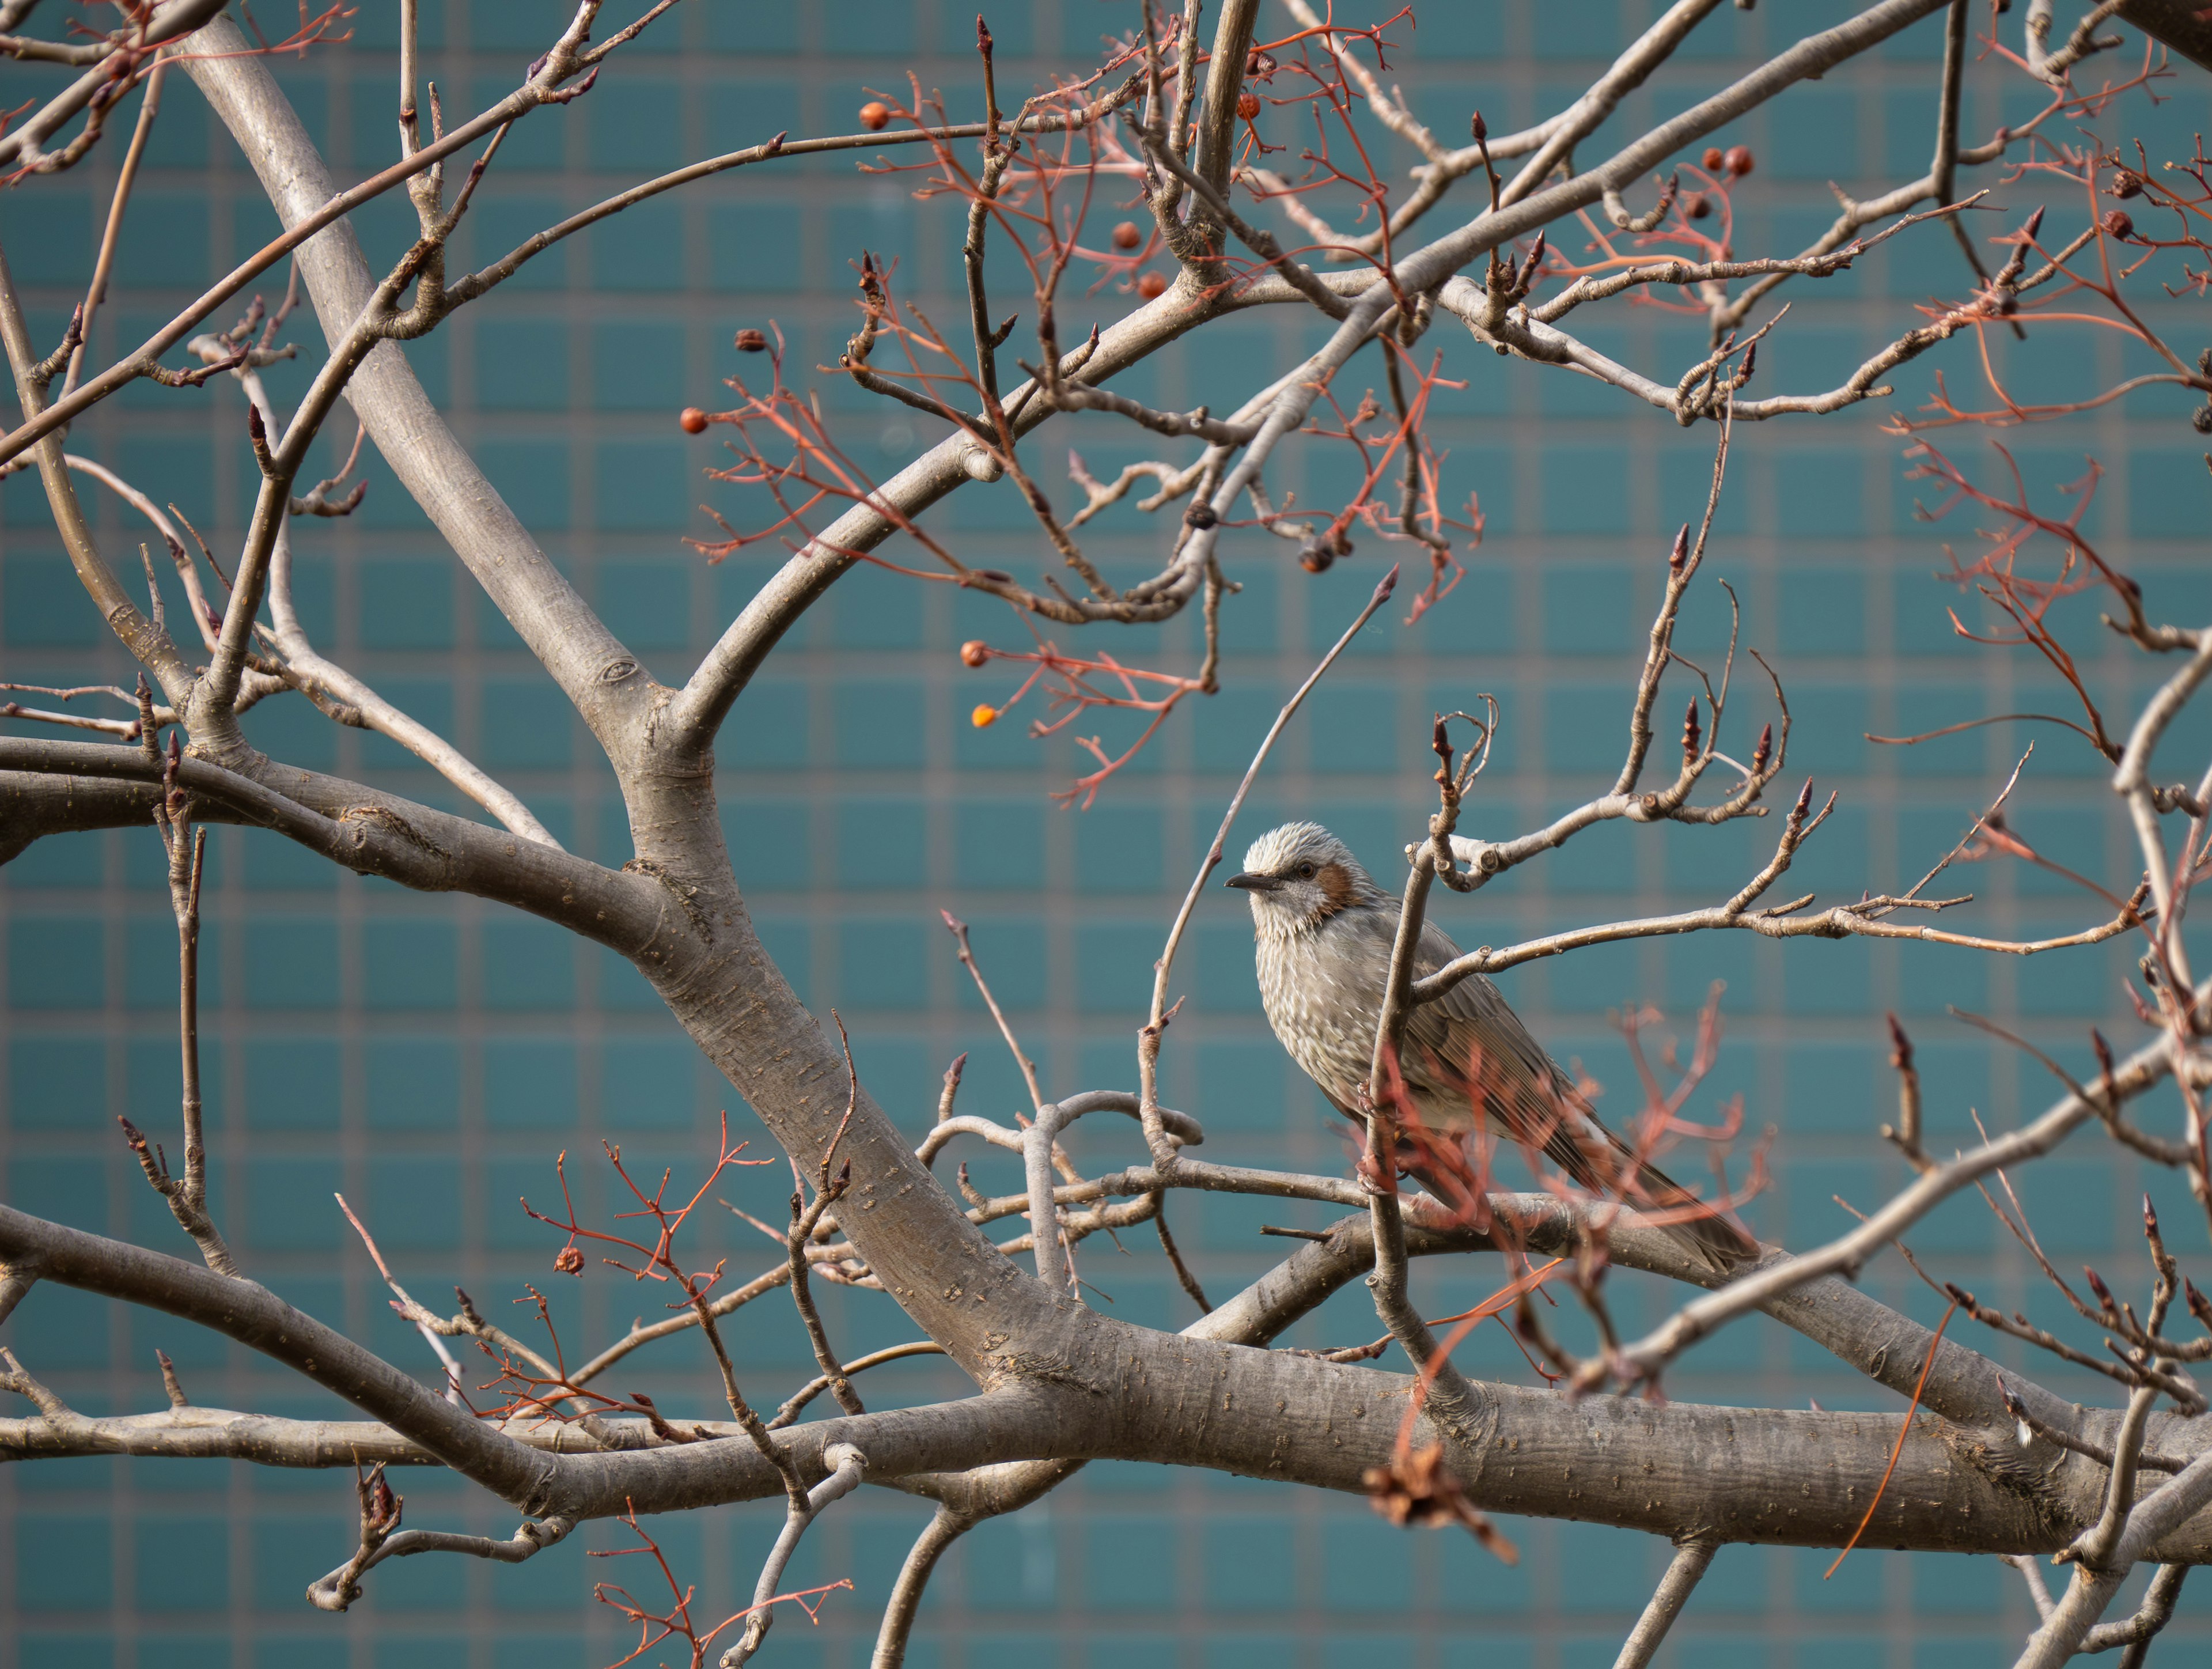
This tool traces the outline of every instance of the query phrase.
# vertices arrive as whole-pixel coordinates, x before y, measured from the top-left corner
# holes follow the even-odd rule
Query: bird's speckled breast
[[[1300,1066],[1343,1111],[1356,1107],[1370,1067],[1372,1042],[1380,1014],[1395,928],[1395,913],[1354,908],[1332,916],[1310,931],[1285,935],[1262,931],[1257,939],[1257,972],[1266,1012],[1278,1039]]]

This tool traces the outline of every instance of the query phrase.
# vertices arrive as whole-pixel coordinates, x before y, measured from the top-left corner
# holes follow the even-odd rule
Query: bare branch
[[[1308,695],[1358,633],[1392,595],[1399,570],[1395,564],[1376,588],[1366,605],[1279,712],[1231,798],[1221,823],[1179,910],[1156,965],[1147,1021],[1139,1034],[1139,1064],[1142,1118],[1148,1146],[1163,1170],[1172,1169],[1174,1151],[1159,1115],[1156,1066],[1168,1015],[1167,996],[1178,945],[1208,878],[1222,861],[1228,836],[1251,786],[1276,740]]]
[[[175,1218],[198,1246],[209,1268],[220,1276],[240,1278],[240,1269],[207,1211],[206,1152],[204,1136],[198,1040],[198,953],[199,902],[205,855],[205,831],[191,827],[191,800],[176,786],[180,752],[173,729],[163,765],[163,796],[155,811],[156,825],[166,851],[168,881],[179,941],[179,1020],[185,1173],[174,1179],[126,1118],[118,1120],[149,1184],[167,1202]]]
[[[2024,1128],[1990,1141],[1927,1172],[1851,1231],[1816,1251],[1756,1270],[1724,1289],[1690,1304],[1620,1354],[1626,1372],[1649,1375],[1696,1338],[1758,1307],[1760,1301],[1816,1275],[1856,1270],[1945,1198],[1990,1173],[2047,1153],[2095,1112],[2088,1097],[2069,1094]],[[2172,1069],[2171,1048],[2162,1038],[2132,1056],[2109,1079],[2112,1093],[2131,1097],[2165,1078]],[[2212,1468],[2207,1468],[2206,1489],[2212,1491]]]
[[[823,1460],[833,1469],[830,1475],[791,1504],[784,1527],[762,1568],[746,1628],[738,1642],[725,1653],[720,1660],[723,1669],[738,1669],[757,1651],[775,1618],[773,1605],[786,1566],[807,1527],[827,1507],[860,1485],[868,1465],[867,1456],[850,1445],[834,1445],[823,1452]]]
[[[1614,1669],[1646,1669],[1717,1551],[1717,1542],[1692,1538],[1680,1542],[1664,1576],[1616,1659]]]

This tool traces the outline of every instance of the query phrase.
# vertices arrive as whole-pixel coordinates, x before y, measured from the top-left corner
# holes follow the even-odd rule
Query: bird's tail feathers
[[[1718,1208],[1683,1187],[1595,1119],[1585,1118],[1571,1130],[1564,1124],[1544,1145],[1544,1151],[1577,1185],[1596,1197],[1619,1200],[1715,1271],[1724,1274],[1760,1256],[1757,1241],[1723,1216]]]
[[[1590,1118],[1571,1121],[1589,1135],[1577,1140],[1561,1118],[1538,1148],[1589,1197],[1620,1201],[1717,1273],[1725,1274],[1759,1257],[1759,1244],[1714,1207],[1677,1183]],[[1481,1133],[1440,1133],[1412,1122],[1400,1129],[1400,1164],[1462,1226],[1486,1232],[1492,1224],[1488,1194],[1494,1185],[1490,1159],[1495,1139]]]
[[[1638,1161],[1632,1186],[1621,1191],[1632,1208],[1650,1224],[1661,1228],[1698,1259],[1723,1275],[1757,1258],[1761,1253],[1757,1242],[1708,1203],[1691,1193],[1650,1163]]]

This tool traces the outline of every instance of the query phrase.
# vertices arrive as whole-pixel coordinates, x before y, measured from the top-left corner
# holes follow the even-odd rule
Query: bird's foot
[[[1390,1173],[1386,1179],[1382,1170],[1371,1155],[1363,1154],[1357,1160],[1354,1170],[1355,1179],[1363,1191],[1370,1195],[1377,1196],[1398,1192],[1397,1169],[1395,1165],[1390,1167]]]

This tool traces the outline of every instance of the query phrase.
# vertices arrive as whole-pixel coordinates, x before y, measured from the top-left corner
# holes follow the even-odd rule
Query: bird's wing
[[[1480,974],[1465,979],[1435,1002],[1413,1009],[1407,1027],[1401,1069],[1425,1118],[1449,1130],[1472,1131],[1485,1118],[1511,1139],[1541,1150],[1571,1175],[1588,1185],[1595,1168],[1589,1148],[1593,1139],[1601,1146],[1620,1147],[1597,1124],[1583,1097],[1519,1020],[1496,986]],[[1455,957],[1458,950],[1440,929],[1425,929],[1418,955],[1418,974],[1425,977]]]
[[[1480,1130],[1486,1120],[1515,1142],[1538,1149],[1580,1187],[1599,1197],[1623,1198],[1645,1212],[1658,1211],[1684,1246],[1723,1271],[1758,1254],[1758,1245],[1637,1154],[1596,1118],[1586,1099],[1523,1026],[1494,984],[1476,974],[1409,1015],[1401,1055],[1400,1071],[1425,1129],[1407,1133],[1422,1157],[1409,1166],[1432,1194],[1469,1221],[1488,1221],[1482,1194],[1489,1184],[1461,1140]],[[1426,927],[1416,958],[1416,978],[1431,974],[1459,954],[1448,935]]]
[[[1499,989],[1475,973],[1417,1010],[1407,1023],[1402,1073],[1423,1117],[1446,1131],[1474,1134],[1486,1121],[1508,1140],[1537,1150],[1592,1193],[1613,1193],[1625,1164],[1633,1164],[1627,1147],[1590,1112],[1590,1102],[1525,1027]],[[1438,929],[1427,927],[1421,937],[1417,971],[1425,977],[1461,953]]]

